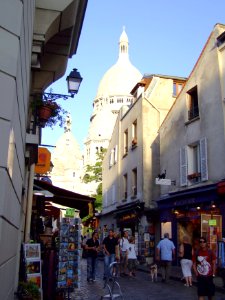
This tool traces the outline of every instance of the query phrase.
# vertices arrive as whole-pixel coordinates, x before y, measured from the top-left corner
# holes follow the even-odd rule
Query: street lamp
[[[81,83],[83,79],[80,74],[77,70],[76,68],[72,70],[66,79],[67,81],[68,87],[68,91],[71,95],[71,97],[74,97],[75,93],[76,95],[78,91]]]
[[[50,93],[46,93],[46,92],[42,94],[42,99],[45,100],[49,100],[54,101],[61,98],[65,100],[69,98],[74,98],[74,95],[77,94],[81,83],[83,79],[77,69],[73,69],[67,77],[66,79],[68,88],[68,93],[71,95],[58,94],[52,93],[52,90],[50,90]]]

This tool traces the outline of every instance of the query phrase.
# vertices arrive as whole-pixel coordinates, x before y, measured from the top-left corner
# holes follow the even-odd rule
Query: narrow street
[[[183,285],[183,283],[172,279],[169,283],[162,283],[160,277],[158,277],[158,281],[153,283],[151,282],[149,274],[141,271],[137,271],[136,278],[119,277],[118,280],[122,290],[124,300],[181,300],[192,300],[197,299],[197,291],[195,286],[188,288]],[[71,294],[71,299],[75,300],[100,300],[101,296],[105,295],[109,292],[103,289],[103,282],[102,278],[103,272],[103,262],[99,261],[98,271],[99,270],[96,282],[92,283],[87,283],[86,278],[86,260],[82,258],[81,268],[81,272],[82,276],[81,281],[81,285],[80,289],[76,289],[74,293]],[[225,300],[225,294],[218,292],[216,294],[215,300]]]

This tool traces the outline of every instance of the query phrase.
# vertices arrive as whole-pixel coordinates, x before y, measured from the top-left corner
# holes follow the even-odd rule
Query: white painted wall
[[[221,25],[216,25],[213,30],[209,40],[206,45],[182,92],[178,97],[173,107],[166,118],[160,129],[160,153],[161,169],[166,169],[168,178],[176,181],[176,186],[161,186],[161,193],[164,194],[173,191],[182,189],[180,185],[179,156],[179,151],[181,147],[188,145],[199,140],[205,136],[207,141],[208,165],[208,171],[209,177],[208,181],[199,184],[206,184],[218,181],[225,177],[225,164],[220,162],[225,161],[225,143],[224,122],[225,110],[224,94],[221,93],[224,91],[224,51],[218,51],[217,42],[216,38],[225,30],[225,26]],[[199,119],[191,123],[187,123],[188,119],[188,114],[187,91],[197,85],[198,90],[199,112]],[[220,67],[218,63],[220,60]]]
[[[19,249],[21,241],[21,226],[23,223],[22,200],[22,188],[25,184],[25,142],[26,124],[30,79],[30,67],[34,5],[35,1],[27,0],[22,2],[18,0],[9,0],[7,1],[1,1],[0,20],[0,88],[1,92],[0,97],[0,135],[1,139],[0,156],[0,243],[0,280],[1,284],[0,293],[0,299],[14,299],[14,290],[18,274]]]

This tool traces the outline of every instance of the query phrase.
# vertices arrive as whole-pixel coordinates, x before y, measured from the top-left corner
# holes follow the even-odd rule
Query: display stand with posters
[[[70,293],[75,288],[80,288],[80,264],[81,242],[81,235],[80,230],[81,222],[80,218],[74,218],[66,217],[62,219],[60,226],[59,238],[58,261],[57,284],[57,290],[62,291],[68,293],[68,299]]]
[[[41,251],[40,244],[36,244],[29,243],[25,244],[24,245],[24,251],[25,263],[26,269],[27,281],[30,281],[36,284],[39,288],[40,293],[42,299],[42,284],[41,265]]]

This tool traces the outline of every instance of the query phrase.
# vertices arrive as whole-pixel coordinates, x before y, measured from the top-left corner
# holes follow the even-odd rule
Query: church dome
[[[104,75],[100,82],[97,93],[96,99],[103,97],[114,96],[123,96],[130,95],[131,91],[138,81],[141,81],[142,75],[138,69],[132,65],[129,59],[128,48],[129,43],[127,35],[124,28],[120,37],[119,46],[119,57],[115,65],[112,66]]]
[[[115,123],[117,116],[117,114],[113,114],[109,108],[105,107],[99,113],[94,116],[93,117],[91,122],[90,125],[88,133],[87,140],[97,140],[110,139]]]

